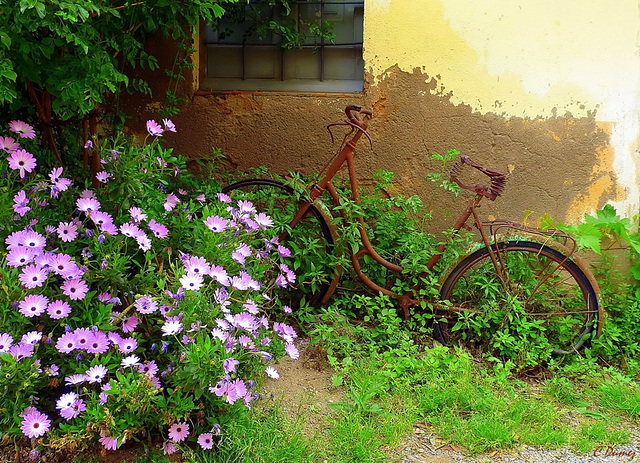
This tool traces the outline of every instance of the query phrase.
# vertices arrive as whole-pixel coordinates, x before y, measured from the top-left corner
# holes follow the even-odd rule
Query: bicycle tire
[[[598,323],[599,311],[598,293],[583,269],[560,251],[540,243],[528,241],[507,241],[493,244],[490,251],[484,246],[466,257],[449,273],[440,290],[441,299],[450,303],[452,308],[447,314],[448,322],[436,324],[437,334],[446,342],[456,341],[477,342],[478,324],[473,328],[469,320],[479,316],[488,332],[481,332],[485,340],[496,334],[491,328],[497,326],[504,329],[516,304],[515,300],[520,301],[528,320],[535,320],[549,343],[553,354],[558,355],[578,352],[588,344]],[[501,281],[492,258],[492,253],[497,259],[498,265],[504,269],[505,281]],[[504,300],[511,300],[510,308],[504,306]],[[475,311],[472,315],[465,314],[466,308]]]
[[[292,187],[276,180],[255,178],[239,181],[223,188],[222,192],[230,196],[233,201],[242,199],[251,201],[259,212],[264,212],[273,219],[274,225],[271,229],[271,237],[279,237],[286,233],[288,235],[282,244],[291,250],[294,255],[304,252],[306,257],[303,263],[298,259],[293,269],[298,277],[295,283],[279,294],[281,300],[294,308],[299,306],[303,298],[311,305],[318,305],[327,301],[335,288],[339,274],[335,266],[328,263],[334,252],[335,245],[332,231],[324,214],[315,205],[311,205],[307,213],[296,226],[293,232],[289,225],[297,212],[301,203],[296,197],[296,193]]]

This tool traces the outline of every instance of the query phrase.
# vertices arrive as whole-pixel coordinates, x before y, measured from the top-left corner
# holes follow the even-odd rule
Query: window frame
[[[211,41],[209,35],[210,29],[206,24],[201,27],[200,80],[200,87],[202,91],[223,92],[245,91],[252,92],[306,92],[329,93],[357,93],[363,91],[364,79],[363,45],[364,41],[364,0],[351,0],[337,1],[298,1],[295,5],[319,5],[322,17],[326,22],[326,5],[354,6],[354,20],[352,31],[361,37],[361,41],[338,41],[328,44],[322,37],[315,43],[307,43],[293,50],[284,50],[276,43],[252,43],[248,41],[234,42]],[[208,77],[210,47],[218,45],[222,49],[242,49],[241,56],[242,76],[226,77]],[[278,59],[270,61],[280,68],[274,77],[264,78],[255,78],[247,77],[248,49],[255,50],[260,48],[269,49],[278,55]],[[313,51],[318,57],[318,73],[316,78],[287,78],[287,66],[293,53]],[[327,78],[327,61],[334,59],[326,55],[341,49],[354,54],[353,58],[346,58],[345,62],[351,62],[354,66],[353,79]],[[300,9],[296,7],[297,21],[300,17]],[[356,10],[361,8],[358,19],[356,19]]]

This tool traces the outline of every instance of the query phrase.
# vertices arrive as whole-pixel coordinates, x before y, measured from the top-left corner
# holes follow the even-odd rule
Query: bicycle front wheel
[[[575,353],[585,346],[591,338],[598,323],[599,305],[597,292],[583,269],[558,250],[540,243],[524,241],[507,241],[493,244],[490,250],[485,247],[474,252],[461,261],[447,277],[441,289],[441,299],[450,303],[446,323],[439,323],[437,327],[445,341],[457,341],[469,343],[481,343],[496,346],[496,339],[501,339],[503,350],[508,350],[508,342],[519,336],[529,336],[534,347],[545,343],[553,354]]]
[[[333,258],[334,250],[334,238],[326,214],[314,205],[311,205],[305,216],[291,229],[290,224],[298,211],[301,204],[293,188],[283,183],[268,179],[249,179],[240,181],[223,188],[222,192],[230,196],[233,201],[244,200],[251,201],[258,212],[263,212],[272,218],[274,225],[270,230],[270,238],[284,237],[282,244],[293,253],[292,269],[296,274],[296,281],[287,290],[280,292],[279,296],[286,303],[294,307],[298,307],[303,299],[313,306],[327,301],[335,288],[339,275]],[[294,258],[303,255],[304,259]]]

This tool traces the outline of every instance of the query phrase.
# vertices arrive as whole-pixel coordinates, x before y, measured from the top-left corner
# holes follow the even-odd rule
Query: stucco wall
[[[345,104],[364,104],[376,112],[370,126],[374,142],[373,151],[363,144],[359,151],[360,171],[364,183],[380,168],[396,171],[404,193],[419,192],[426,198],[431,194],[423,176],[435,167],[429,160],[430,154],[455,148],[493,169],[514,168],[505,197],[487,210],[491,213],[519,221],[525,208],[574,222],[595,208],[612,201],[625,216],[638,213],[637,161],[640,67],[638,54],[639,10],[636,1],[566,0],[536,0],[366,0],[364,33],[365,89],[361,95],[260,93],[194,94],[199,82],[196,74],[183,90],[190,101],[175,119],[180,133],[167,135],[167,141],[180,152],[191,156],[206,155],[212,146],[221,147],[233,166],[243,171],[261,164],[281,173],[293,168],[307,172],[322,167],[332,151],[324,125],[340,119]],[[147,117],[154,117],[153,106],[140,99],[131,105],[138,129]]]

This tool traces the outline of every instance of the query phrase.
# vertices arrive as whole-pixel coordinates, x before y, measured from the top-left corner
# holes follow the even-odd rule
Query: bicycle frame
[[[331,162],[324,175],[309,191],[310,201],[301,204],[298,212],[289,225],[293,228],[305,215],[309,209],[324,192],[328,191],[335,206],[340,206],[340,194],[331,181],[346,163],[351,191],[350,199],[359,204],[360,200],[354,155],[355,148],[362,135],[366,133],[367,126],[362,120],[357,123],[348,123],[356,133],[347,141]],[[367,233],[363,217],[357,217],[359,233],[363,248],[350,256],[352,265],[357,276],[366,286],[375,291],[398,298],[407,315],[408,307],[416,303],[409,294],[398,294],[371,281],[363,271],[359,261],[364,255],[368,255],[375,261],[389,270],[399,273],[403,272],[403,267],[393,263],[380,256],[371,243]],[[471,199],[453,226],[453,230],[457,232],[463,228],[471,230],[467,223],[468,219],[473,216],[476,226],[480,231],[485,245],[489,246],[490,242],[482,226],[482,222],[476,210],[484,196],[477,192],[475,197]],[[429,271],[433,269],[442,256],[449,243],[445,242],[440,245],[434,255],[426,265]],[[343,215],[347,214],[342,210]],[[427,275],[426,271],[422,276]],[[330,292],[326,298],[330,297]]]
[[[474,231],[467,223],[471,219],[481,238],[481,243],[487,248],[492,262],[503,285],[509,284],[505,275],[501,252],[493,249],[492,244],[498,242],[498,230],[506,228],[523,232],[529,235],[543,236],[545,241],[560,249],[580,267],[584,269],[596,291],[599,286],[583,262],[574,253],[577,247],[575,241],[567,235],[556,230],[545,231],[502,220],[483,222],[479,215],[478,208],[484,197],[494,200],[503,192],[508,174],[483,168],[465,156],[462,156],[452,170],[452,179],[462,188],[475,192],[452,227],[453,236],[462,229]],[[310,200],[302,203],[290,226],[294,227],[307,213],[311,205],[320,206],[319,209],[324,209],[323,205],[318,203],[319,198],[326,190],[330,194],[333,205],[339,206],[341,196],[331,181],[346,163],[351,191],[351,199],[358,205],[360,201],[354,154],[358,142],[363,134],[370,140],[367,130],[367,125],[359,116],[360,107],[348,107],[346,111],[350,121],[345,123],[329,125],[351,125],[352,132],[346,135],[342,147],[325,169],[319,181],[308,190]],[[363,272],[360,261],[363,256],[368,255],[376,262],[393,272],[402,273],[404,268],[387,260],[378,254],[371,244],[363,217],[356,217],[362,249],[350,256],[352,266],[358,278],[369,288],[376,292],[397,298],[403,310],[405,318],[409,319],[409,308],[419,303],[415,296],[418,285],[403,294],[396,293],[375,283]],[[474,167],[489,176],[491,180],[490,187],[481,184],[466,185],[457,178],[465,164]],[[440,244],[435,253],[426,264],[427,270],[419,276],[424,277],[437,265],[451,241],[452,237]],[[335,290],[341,269],[339,269],[322,303],[326,302]],[[567,246],[555,241],[559,237],[571,241],[573,245]],[[602,328],[602,309],[599,308],[598,336]],[[452,306],[446,306],[447,311],[457,311]],[[355,115],[351,115],[350,108],[356,111]],[[346,212],[342,209],[341,213],[346,219]],[[544,280],[538,284],[544,284]]]

